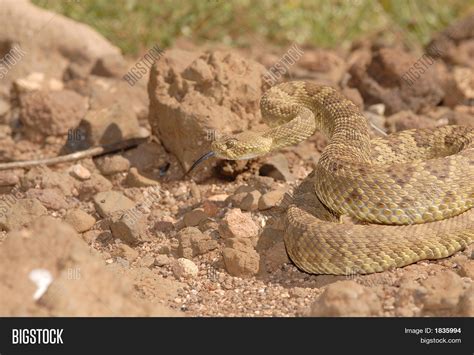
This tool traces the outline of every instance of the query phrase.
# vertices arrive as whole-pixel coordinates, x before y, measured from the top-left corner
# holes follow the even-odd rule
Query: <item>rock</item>
[[[184,258],[179,258],[174,262],[172,266],[172,270],[176,278],[191,278],[197,276],[199,271],[198,267],[191,260]]]
[[[64,221],[68,223],[73,226],[76,231],[80,233],[87,231],[94,225],[96,221],[94,217],[79,209],[74,209],[68,211],[64,219]]]
[[[463,292],[463,283],[460,276],[451,271],[445,271],[433,276],[430,276],[421,282],[421,286],[424,288],[424,292],[418,297],[417,301],[421,303],[423,315],[438,316],[445,316],[454,314],[457,310],[458,305]]]
[[[164,265],[169,265],[171,262],[170,258],[166,255],[160,254],[155,259],[154,264],[159,267],[166,266]]]
[[[118,275],[107,270],[101,257],[92,253],[88,245],[78,237],[74,229],[68,224],[50,217],[41,217],[27,229],[11,232],[7,236],[0,249],[0,293],[2,297],[0,316],[20,316],[25,315],[49,317],[67,316],[71,317],[104,316],[170,316],[178,314],[163,305],[149,303],[136,297],[131,279],[126,275]],[[52,275],[52,282],[37,301],[32,297],[39,288],[31,280],[31,273],[39,267]]]
[[[212,201],[208,199],[202,202],[201,207],[205,214],[210,217],[214,217],[218,215],[218,214],[221,210],[223,204],[221,203]]]
[[[282,189],[280,190],[274,190],[266,193],[262,195],[258,202],[258,209],[262,211],[265,210],[272,208],[278,205],[281,201],[286,192],[287,191]]]
[[[261,166],[259,173],[264,176],[269,176],[276,180],[289,181],[294,180],[294,176],[290,173],[288,165],[288,161],[284,155],[280,153],[272,156],[268,158],[265,164]]]
[[[25,54],[3,80],[6,84],[34,72],[42,72],[47,77],[61,80],[64,73],[69,64],[73,63],[89,72],[98,59],[105,57],[116,57],[118,61],[123,61],[119,48],[112,45],[101,35],[90,27],[54,12],[47,11],[32,4],[28,1],[21,0],[5,2],[0,10],[0,21],[3,25],[3,29],[0,35],[0,43],[6,43],[1,52],[6,53],[18,45]],[[54,17],[54,26],[44,25]],[[41,31],[41,42],[35,35]]]
[[[121,244],[118,246],[117,255],[118,255],[124,258],[130,262],[131,262],[135,261],[138,257],[139,256],[139,252],[136,250],[125,244]]]
[[[186,213],[183,217],[183,221],[186,227],[193,227],[199,225],[200,223],[208,218],[207,214],[205,213],[203,209],[196,209]]]
[[[106,192],[112,189],[113,185],[108,179],[99,174],[93,173],[89,179],[84,181],[79,184],[78,189],[79,196],[81,200],[86,200],[98,193]]]
[[[223,258],[225,265],[227,271],[230,275],[240,277],[249,277],[257,274],[259,270],[259,266],[260,258],[259,254],[251,247],[246,246],[238,249],[228,247],[223,249]]]
[[[95,161],[97,167],[103,175],[107,176],[122,172],[128,171],[130,164],[129,160],[120,155],[115,155],[111,156],[107,156],[100,158]]]
[[[0,187],[3,186],[10,186],[15,185],[20,182],[20,178],[23,174],[17,170],[3,170],[5,171],[0,171]]]
[[[178,233],[177,238],[179,242],[178,251],[178,256],[186,258],[191,259],[195,256],[207,253],[209,251],[217,248],[219,244],[208,235],[203,233],[198,229],[194,227],[188,227],[183,229]]]
[[[425,57],[420,58],[399,48],[384,47],[376,50],[369,57],[359,56],[350,70],[351,77],[349,85],[358,89],[362,96],[366,105],[383,103],[386,107],[386,111],[388,115],[404,110],[410,110],[414,112],[420,112],[423,108],[435,106],[443,100],[444,94],[435,71],[430,69],[429,63],[433,62],[433,58]],[[424,63],[422,69],[417,68]],[[423,59],[423,63],[416,62]]]
[[[91,174],[89,170],[81,165],[82,164],[76,164],[72,166],[69,171],[70,171],[71,176],[83,181],[91,178]]]
[[[52,170],[45,166],[38,166],[30,169],[21,180],[21,184],[24,189],[36,188],[47,189],[57,189],[61,191],[65,196],[72,196],[75,185],[75,180],[70,176],[66,173],[56,172]]]
[[[4,204],[0,206],[1,210],[0,217],[0,229],[8,231],[22,227],[32,222],[39,217],[47,214],[46,208],[42,205],[38,199],[32,198],[26,198],[24,199],[15,200],[12,204]]]
[[[127,215],[123,215],[118,221],[112,223],[110,227],[112,233],[114,237],[120,239],[128,244],[133,245],[150,240],[147,234],[147,220],[146,216],[141,216],[137,218],[131,218]]]
[[[417,115],[410,111],[402,111],[387,117],[386,122],[389,132],[392,133],[404,130],[415,128],[432,128],[436,127],[436,121],[433,120],[425,116]]]
[[[241,210],[248,211],[252,211],[257,210],[258,206],[258,202],[261,196],[261,193],[257,190],[253,190],[253,191],[246,193],[245,194],[239,206]]]
[[[73,91],[69,90],[63,90],[61,91],[37,91],[25,94],[20,97],[20,120],[23,126],[23,131],[27,137],[34,141],[41,142],[48,136],[66,136],[69,130],[77,126],[86,113],[88,108],[87,99]]]
[[[154,266],[155,266],[155,259],[154,257],[150,255],[146,255],[140,259],[140,264],[142,267],[151,268]]]
[[[168,232],[174,229],[175,222],[176,222],[172,217],[168,216],[164,216],[162,219],[156,222],[154,227],[155,229],[156,230],[160,232]]]
[[[259,103],[264,84],[262,79],[266,71],[262,65],[244,58],[232,52],[214,51],[207,53],[190,52],[181,50],[166,50],[166,60],[159,60],[151,69],[148,87],[150,102],[149,122],[152,128],[152,134],[158,137],[167,150],[175,155],[185,170],[189,169],[195,160],[209,148],[211,141],[222,134],[248,129],[251,122],[258,123],[260,118]],[[196,174],[209,174],[208,167],[218,162],[209,159]]]
[[[128,186],[133,187],[144,187],[155,186],[159,184],[160,183],[156,180],[151,179],[141,175],[135,167],[132,167],[127,175],[125,182]]]
[[[225,239],[232,238],[239,238],[243,239],[250,238],[252,239],[257,237],[259,229],[248,213],[243,213],[238,209],[230,209],[226,214],[219,225],[219,233],[221,237]]]
[[[52,189],[48,188],[46,189],[29,189],[26,193],[26,198],[35,198],[39,200],[43,206],[49,209],[56,210],[65,209],[68,207],[68,203],[62,193],[57,189]]]
[[[445,83],[445,90],[450,93],[448,96],[447,94],[443,103],[447,106],[452,107],[459,105],[466,105],[468,106],[474,102],[474,83],[472,78],[474,77],[474,68],[460,67],[455,67],[453,70],[452,76],[447,79]]]
[[[232,195],[228,196],[229,197],[225,200],[226,204],[230,202],[234,207],[240,207],[244,198],[246,197],[248,193],[249,193],[256,190],[252,187],[247,185],[240,185],[235,191]]]
[[[339,316],[350,317],[375,316],[380,316],[382,312],[382,306],[378,297],[370,288],[360,285],[354,281],[339,281],[329,285],[321,295],[316,300],[311,306],[310,316],[319,317],[335,317]]]
[[[473,280],[474,280],[474,261],[472,260],[464,260],[460,265],[459,275],[463,277],[467,277]]]
[[[137,138],[141,137],[141,132],[135,112],[129,107],[117,104],[111,106],[94,110],[90,110],[85,116],[79,124],[78,129],[84,132],[87,146],[107,145],[133,138]]]
[[[344,59],[339,56],[336,52],[325,49],[315,49],[313,50],[305,50],[302,55],[302,56],[298,61],[298,66],[307,69],[312,80],[319,82],[323,82],[330,85],[337,86],[342,79],[346,69],[346,65]]]
[[[110,216],[118,211],[125,211],[131,209],[135,207],[135,203],[129,199],[120,192],[116,191],[108,191],[104,192],[101,192],[94,195],[93,200],[95,206],[98,213],[104,218]]]
[[[198,240],[203,237],[203,233],[197,228],[193,227],[187,227],[179,231],[176,237],[179,241],[178,252],[178,256],[183,257],[190,259],[194,256],[194,252],[192,249],[192,244],[191,240]]]

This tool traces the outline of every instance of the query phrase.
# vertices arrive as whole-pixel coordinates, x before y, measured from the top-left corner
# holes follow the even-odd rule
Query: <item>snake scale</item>
[[[459,126],[447,126],[430,129],[406,130],[385,137],[370,139],[368,122],[356,105],[333,88],[308,82],[288,82],[274,86],[262,96],[260,105],[263,118],[270,128],[263,132],[248,131],[213,141],[210,154],[220,158],[236,160],[253,158],[302,141],[318,130],[327,136],[329,142],[322,153],[315,169],[294,192],[292,202],[286,210],[284,240],[288,255],[299,268],[309,273],[342,275],[373,273],[407,265],[425,259],[443,258],[463,249],[474,240],[474,128]]]

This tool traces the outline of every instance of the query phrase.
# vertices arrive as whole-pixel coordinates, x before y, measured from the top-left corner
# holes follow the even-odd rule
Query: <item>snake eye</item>
[[[228,139],[230,140],[226,141],[225,145],[226,143],[226,148],[228,148],[229,149],[234,147],[237,141],[237,139],[231,138],[233,139]]]

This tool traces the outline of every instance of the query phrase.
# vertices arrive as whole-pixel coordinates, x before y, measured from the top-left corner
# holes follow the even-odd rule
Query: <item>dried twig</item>
[[[66,155],[56,157],[23,161],[17,161],[5,163],[0,163],[0,170],[5,170],[19,168],[24,168],[42,165],[51,165],[83,159],[83,158],[97,156],[125,149],[129,149],[134,147],[145,141],[148,138],[135,138],[118,142],[113,144],[97,146],[86,150],[80,151]]]

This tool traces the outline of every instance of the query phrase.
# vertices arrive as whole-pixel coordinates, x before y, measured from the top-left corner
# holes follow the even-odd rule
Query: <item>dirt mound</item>
[[[428,70],[424,72],[423,80],[414,80],[410,75],[410,71],[418,59],[415,55],[393,48],[383,48],[373,52],[370,61],[365,58],[363,58],[354,64],[350,71],[351,76],[350,85],[354,86],[359,90],[363,97],[366,104],[372,104],[383,103],[386,107],[387,114],[395,113],[402,110],[410,110],[418,112],[425,108],[439,104],[444,97],[444,93],[440,85],[439,80],[433,70]]]
[[[177,157],[185,170],[189,168],[197,157],[208,149],[210,142],[220,135],[253,128],[259,123],[259,100],[264,86],[263,77],[265,70],[260,64],[243,58],[234,53],[217,51],[203,54],[178,51],[168,51],[165,59],[157,64],[151,72],[148,88],[150,100],[149,121],[153,132],[161,141],[165,147]]]
[[[1,270],[1,306],[0,315],[5,316],[20,316],[24,315],[43,316],[152,316],[164,316],[177,315],[178,313],[163,306],[148,304],[133,298],[130,281],[115,275],[104,268],[103,261],[80,239],[69,225],[49,217],[36,219],[31,228],[13,232],[8,235],[0,250]]]

